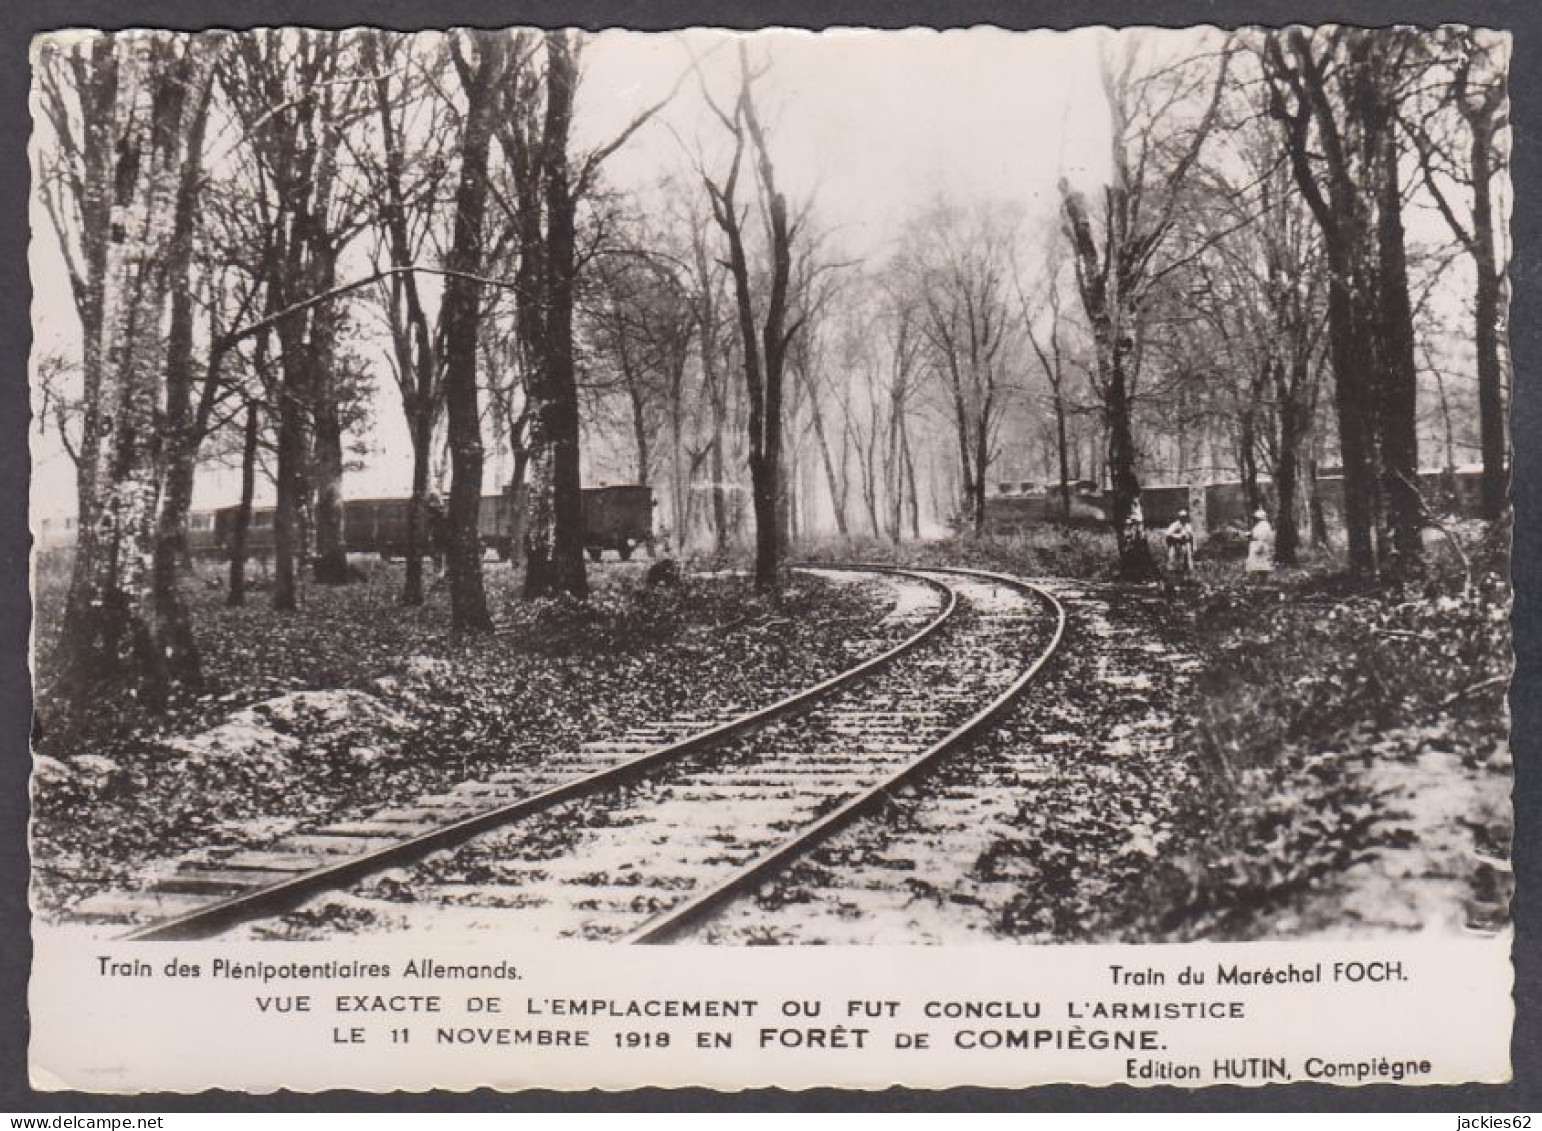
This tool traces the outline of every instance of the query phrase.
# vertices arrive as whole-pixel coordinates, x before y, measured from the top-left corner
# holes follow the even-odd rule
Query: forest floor
[[[260,847],[305,822],[357,819],[371,810],[446,789],[672,712],[751,709],[818,681],[896,642],[903,632],[886,619],[893,593],[876,585],[822,582],[798,574],[776,605],[754,595],[746,579],[732,574],[693,578],[680,588],[646,588],[641,568],[609,565],[591,569],[592,598],[585,604],[517,600],[515,572],[491,566],[486,574],[497,631],[487,638],[452,637],[442,586],[421,609],[398,606],[401,567],[374,566],[359,584],[314,588],[302,613],[275,616],[260,589],[243,609],[226,609],[213,572],[187,588],[207,686],[150,719],[129,704],[102,704],[86,719],[53,719],[48,694],[62,586],[45,574],[36,586],[38,702],[32,835],[36,903],[50,915],[103,888],[133,888],[160,861],[214,844]]]
[[[1073,804],[1069,817],[1026,803],[1017,816],[1021,829],[982,849],[976,876],[1027,854],[1022,844],[1042,846],[1022,871],[1022,898],[999,914],[1020,916],[1026,933],[1049,939],[1114,941],[1285,938],[1422,931],[1492,931],[1510,922],[1513,769],[1506,702],[1512,663],[1507,537],[1472,522],[1459,531],[1469,562],[1456,562],[1439,539],[1428,543],[1429,569],[1418,581],[1395,587],[1354,583],[1331,559],[1277,573],[1263,586],[1247,581],[1237,560],[1202,560],[1190,585],[1090,586],[1117,596],[1103,615],[1125,630],[1138,630],[1193,670],[1175,682],[1166,659],[1149,669],[1151,708],[1170,713],[1167,754],[1160,768],[1107,756],[1110,746],[1086,746],[1095,770],[1116,776],[1167,774],[1179,788],[1162,792],[1139,780],[1109,798],[1126,812],[1112,841],[1107,813]],[[1011,542],[967,542],[951,549],[950,558],[1028,576],[1107,576],[1113,547],[1106,535],[1069,529]],[[1038,868],[1061,871],[1059,898],[1030,898]],[[1106,714],[1121,697],[1117,688],[1094,707]],[[1083,663],[1072,646],[1066,663]]]
[[[1473,531],[1473,573],[1438,562],[1418,584],[1372,588],[1320,568],[1286,571],[1267,586],[1248,585],[1229,562],[1203,569],[1197,592],[1173,603],[1173,620],[1188,620],[1194,648],[1203,659],[1179,738],[1207,767],[1205,834],[1152,872],[1146,905],[1129,918],[1134,932],[1175,939],[1344,936],[1415,931],[1493,931],[1510,922],[1513,771],[1506,700],[1512,663],[1509,584],[1502,551],[1484,548]]]
[[[1496,930],[1508,922],[1511,769],[1505,696],[1510,665],[1509,593],[1502,556],[1470,533],[1472,577],[1439,562],[1418,586],[1372,588],[1351,583],[1324,564],[1248,585],[1233,561],[1202,561],[1195,582],[1175,590],[1108,583],[1106,538],[1070,530],[1027,543],[954,542],[907,553],[918,564],[966,564],[1057,580],[1071,619],[1064,647],[1033,695],[927,785],[761,894],[800,923],[788,938],[856,941],[842,893],[864,888],[861,904],[922,942],[981,936],[1062,942],[1282,938],[1435,930]],[[421,610],[394,604],[401,569],[378,567],[357,585],[316,591],[302,615],[274,617],[259,590],[246,609],[225,610],[214,574],[189,587],[208,685],[153,722],[106,704],[85,721],[51,719],[48,698],[60,585],[44,573],[37,584],[39,713],[33,830],[37,905],[47,916],[106,886],[131,886],[149,862],[214,843],[262,844],[308,820],[337,820],[538,758],[541,751],[699,703],[751,706],[792,682],[808,684],[893,641],[883,592],[798,578],[778,606],[761,601],[733,574],[693,576],[684,590],[645,589],[637,566],[592,569],[596,593],[588,606],[517,601],[512,570],[488,570],[498,633],[477,642],[451,638],[442,590]],[[841,551],[844,560],[894,558],[877,545]],[[724,937],[755,942],[752,918]]]

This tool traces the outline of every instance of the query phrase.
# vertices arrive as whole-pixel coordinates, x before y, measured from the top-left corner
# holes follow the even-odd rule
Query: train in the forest
[[[1070,484],[1070,514],[1068,518],[1058,483],[1044,487],[1031,483],[999,483],[997,492],[985,500],[985,533],[998,537],[1012,537],[1049,522],[1093,526],[1106,524],[1109,511],[1108,494],[1092,481],[1081,480]],[[1180,510],[1187,510],[1199,531],[1211,531],[1250,526],[1250,509],[1244,485],[1239,480],[1204,484],[1154,484],[1142,486],[1140,498],[1143,518],[1148,529],[1169,526]],[[1466,516],[1480,514],[1481,470],[1472,469],[1423,471],[1419,476],[1420,491],[1434,511]],[[1317,498],[1328,521],[1336,521],[1342,515],[1343,479],[1338,472],[1321,473],[1316,482]],[[1273,502],[1273,486],[1265,479],[1258,486],[1266,500]]]
[[[586,488],[582,491],[586,552],[597,562],[606,550],[613,551],[625,562],[640,548],[654,555],[654,496],[649,486],[625,485]],[[343,504],[343,536],[348,553],[374,553],[387,560],[406,556],[410,498],[350,499]],[[515,556],[519,500],[513,491],[482,497],[478,528],[484,547],[506,560]],[[215,558],[230,556],[240,508],[229,507],[191,512],[188,523],[188,550],[195,556]],[[256,559],[270,557],[274,546],[274,507],[253,507],[246,539],[247,554]],[[62,521],[46,519],[39,525],[38,548],[45,551],[74,544],[76,521],[70,517]],[[425,556],[443,552],[442,521],[433,516],[434,503],[422,534]]]

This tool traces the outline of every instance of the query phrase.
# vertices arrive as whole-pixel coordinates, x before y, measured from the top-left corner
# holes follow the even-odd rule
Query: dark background
[[[7,0],[0,12],[0,528],[0,1111],[27,1111],[510,1110],[1090,1110],[1454,1111],[1489,1114],[1542,1110],[1542,904],[1538,897],[1542,820],[1542,501],[1542,394],[1526,377],[1541,345],[1538,220],[1542,210],[1536,134],[1542,115],[1542,8],[1532,0],[1294,0],[1078,0],[1074,3],[997,0],[726,0],[589,0],[486,3],[475,0],[140,0]],[[934,26],[1071,27],[1094,23],[1228,26],[1332,22],[1368,25],[1466,23],[1509,29],[1515,34],[1511,79],[1515,199],[1511,337],[1514,359],[1516,682],[1512,693],[1517,809],[1514,1082],[1505,1086],[1337,1088],[1306,1083],[1264,1088],[1151,1089],[1050,1086],[1018,1091],[964,1088],[935,1092],[756,1091],[741,1093],[652,1089],[620,1094],[528,1092],[373,1096],[363,1093],[114,1097],[32,1092],[27,1083],[27,985],[31,953],[26,889],[29,751],[27,450],[30,293],[28,274],[28,41],[34,33],[60,27],[346,26],[363,23],[394,28],[532,25],[668,29],[700,24],[729,27]]]

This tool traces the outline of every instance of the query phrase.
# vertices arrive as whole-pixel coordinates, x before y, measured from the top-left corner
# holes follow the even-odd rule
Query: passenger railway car
[[[188,552],[195,557],[211,556],[220,553],[220,545],[217,526],[217,511],[193,511],[188,515],[187,542]]]

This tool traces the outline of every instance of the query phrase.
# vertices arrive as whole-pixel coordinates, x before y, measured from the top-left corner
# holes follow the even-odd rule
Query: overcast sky
[[[813,197],[821,226],[836,230],[848,251],[880,254],[904,218],[939,193],[956,199],[983,198],[1021,201],[1030,210],[1055,211],[1054,188],[1063,168],[1078,182],[1100,178],[1106,168],[1107,116],[1097,78],[1097,42],[1103,32],[1018,33],[983,28],[967,30],[760,32],[747,37],[752,62],[770,67],[758,87],[780,178],[793,199]],[[610,137],[638,111],[670,90],[695,52],[716,99],[725,103],[735,87],[738,35],[708,32],[668,36],[606,31],[587,50],[585,85],[580,94],[580,141],[592,144]],[[724,132],[705,110],[698,83],[693,77],[660,116],[606,167],[611,180],[624,188],[645,185],[662,169],[688,169],[699,146],[713,156]]]

